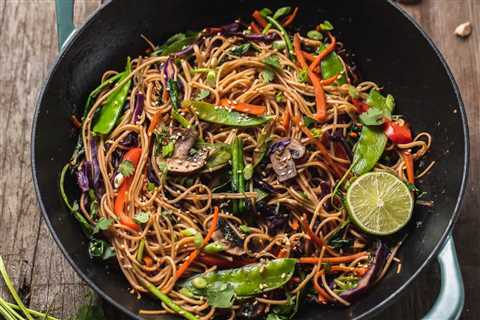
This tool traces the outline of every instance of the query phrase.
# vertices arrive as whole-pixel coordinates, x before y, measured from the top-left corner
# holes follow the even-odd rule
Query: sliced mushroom
[[[294,159],[299,159],[303,157],[305,153],[305,147],[299,142],[293,139],[284,138],[279,140],[275,141],[272,145],[270,156],[270,160],[272,164],[274,170],[278,177],[278,180],[281,182],[291,179],[297,175]]]
[[[175,148],[172,157],[167,159],[166,162],[167,168],[169,172],[181,174],[185,174],[194,172],[200,169],[206,164],[208,156],[208,150],[204,149],[199,150],[194,154],[190,156],[190,151],[194,144],[198,136],[196,132],[190,129],[175,128],[172,135],[175,140]]]
[[[243,235],[238,231],[234,225],[228,222],[224,222],[223,227],[219,230],[215,231],[212,237],[214,241],[222,243],[225,248],[225,252],[235,256],[240,256],[246,253],[242,246],[239,246],[239,244],[243,243]],[[241,242],[239,243],[234,243],[234,241],[230,241],[226,239],[225,235],[223,230],[227,230],[228,229],[230,233],[229,237],[233,237],[237,238],[235,242]]]

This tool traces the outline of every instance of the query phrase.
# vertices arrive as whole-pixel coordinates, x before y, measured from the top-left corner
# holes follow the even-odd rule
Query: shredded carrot
[[[358,133],[356,132],[352,132],[354,131],[350,132],[349,136],[350,134],[350,137],[354,138],[358,137]]]
[[[145,256],[143,257],[143,261],[145,265],[145,266],[150,267],[154,266],[153,265],[153,259],[149,256]]]
[[[307,221],[306,216],[305,214],[302,219],[302,225],[305,231],[310,238],[315,244],[319,249],[325,245],[324,241],[317,236],[310,227],[310,226]]]
[[[261,31],[258,26],[257,26],[255,22],[251,22],[250,25],[250,27],[253,32],[259,34],[257,33],[261,33]]]
[[[409,183],[413,184],[415,183],[414,168],[413,157],[410,151],[406,151],[402,153],[404,160],[406,168],[407,174],[407,178]]]
[[[75,115],[71,115],[71,121],[74,126],[78,129],[81,128],[82,124],[81,123]]]
[[[321,84],[324,86],[329,85],[333,83],[339,78],[340,74],[336,74],[338,75],[335,75],[327,79],[321,80]]]
[[[226,100],[225,98],[220,100],[220,106],[228,107],[240,112],[251,114],[256,116],[260,116],[266,113],[266,107],[257,105],[250,104],[242,102],[238,102],[227,99]]]
[[[368,256],[368,252],[363,251],[352,255],[345,256],[331,257],[325,257],[321,258],[317,257],[303,257],[299,258],[299,263],[304,264],[316,264],[321,262],[322,263],[343,263],[350,262],[362,257]]]
[[[288,250],[284,249],[281,249],[277,255],[277,258],[286,258],[288,255]]]
[[[304,126],[299,117],[293,117],[294,122],[307,136],[310,139],[314,142],[317,148],[323,156],[327,163],[332,169],[336,175],[337,178],[343,176],[344,172],[345,171],[335,164],[330,155],[325,147],[313,134],[308,128]]]
[[[161,112],[159,111],[157,111],[153,116],[151,120],[150,124],[147,131],[148,136],[151,136],[153,132],[158,125],[161,119]]]
[[[264,28],[268,25],[268,22],[266,21],[258,10],[255,10],[252,15],[252,16],[261,27]]]
[[[329,37],[331,41],[329,45],[322,51],[317,55],[312,63],[309,68],[313,71],[315,68],[315,67],[319,65],[322,59],[323,59],[328,55],[335,49],[336,45],[336,38],[330,33],[328,33]]]
[[[169,99],[169,94],[167,89],[166,86],[163,86],[162,99],[162,100],[164,103],[168,101],[167,100]]]
[[[295,231],[297,231],[299,228],[299,224],[298,219],[294,218],[290,221],[290,227]]]
[[[310,61],[308,62],[313,62],[315,60],[315,56],[311,53],[303,51],[302,52],[302,53],[306,60]]]
[[[283,114],[281,122],[282,127],[286,130],[284,131],[288,131],[288,130],[290,126],[290,113],[287,109]]]
[[[286,27],[291,24],[296,17],[298,13],[299,9],[298,7],[295,7],[294,11],[281,22],[282,26],[285,27]]]
[[[204,238],[202,246],[198,249],[191,252],[187,259],[180,267],[176,272],[176,279],[179,279],[185,272],[191,264],[197,257],[199,254],[201,250],[209,241],[212,237],[214,232],[215,232],[218,222],[219,218],[219,209],[218,207],[214,207],[213,217],[210,228],[209,229],[205,238]]]
[[[303,69],[308,68],[308,75],[311,81],[314,88],[315,97],[317,112],[315,116],[315,120],[321,121],[325,120],[327,116],[326,107],[326,102],[325,95],[320,79],[313,71],[316,67],[308,67],[304,56],[301,47],[300,37],[298,33],[294,34],[294,42],[293,42],[295,54],[300,65]]]
[[[314,276],[313,281],[313,286],[318,295],[318,302],[322,304],[326,304],[328,301],[332,301],[333,300],[325,290],[319,285],[318,281],[321,276],[322,276],[323,272],[323,270],[319,270]]]
[[[359,276],[363,276],[368,270],[368,268],[364,267],[357,267],[339,266],[331,266],[330,271],[335,272],[352,272]]]

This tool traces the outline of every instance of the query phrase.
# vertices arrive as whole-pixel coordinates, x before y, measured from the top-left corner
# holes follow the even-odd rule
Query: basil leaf
[[[361,113],[359,116],[360,121],[365,125],[370,126],[376,126],[380,125],[384,123],[384,114],[380,109],[374,108],[370,108],[365,112]]]

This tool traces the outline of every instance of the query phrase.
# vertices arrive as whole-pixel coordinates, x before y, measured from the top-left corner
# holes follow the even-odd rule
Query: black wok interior
[[[404,114],[416,132],[426,130],[433,135],[433,147],[428,158],[437,162],[431,174],[421,180],[420,187],[429,193],[424,199],[435,201],[433,209],[416,208],[413,221],[397,239],[408,233],[400,255],[403,262],[401,274],[392,273],[350,308],[334,308],[316,305],[301,307],[297,319],[341,319],[360,318],[374,313],[394,298],[435,253],[453,223],[463,186],[467,163],[468,144],[463,107],[455,85],[436,50],[409,19],[389,2],[374,0],[355,1],[347,0],[323,1],[258,1],[233,0],[229,1],[155,0],[116,0],[104,6],[83,27],[63,51],[54,67],[39,97],[32,141],[34,179],[44,215],[57,242],[79,274],[102,295],[123,310],[135,315],[140,308],[156,308],[160,302],[147,298],[139,301],[129,293],[129,285],[118,268],[91,260],[87,252],[87,242],[79,226],[64,206],[58,191],[58,174],[71,155],[77,137],[68,118],[73,113],[80,114],[88,93],[97,85],[103,72],[108,69],[122,68],[128,55],[135,56],[141,54],[148,47],[139,35],[143,34],[155,42],[160,42],[173,33],[189,30],[199,30],[206,26],[220,25],[239,17],[248,20],[250,12],[256,8],[269,7],[274,8],[284,5],[299,5],[300,12],[295,25],[305,32],[326,18],[334,24],[337,37],[352,52],[364,78],[384,85],[385,91],[395,96],[397,104],[397,113]],[[76,191],[73,181],[67,181],[67,191],[74,195]]]

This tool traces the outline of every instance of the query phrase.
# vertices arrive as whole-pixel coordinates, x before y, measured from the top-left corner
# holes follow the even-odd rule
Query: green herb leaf
[[[137,222],[139,224],[144,224],[148,222],[150,218],[150,214],[147,212],[139,211],[134,217],[135,222]]]
[[[263,83],[269,83],[274,79],[275,75],[275,74],[271,69],[265,68],[260,74],[261,80],[262,78]]]
[[[317,128],[313,128],[312,130],[311,128],[311,131],[314,137],[317,138],[321,136],[322,134],[322,133],[321,129]]]
[[[385,97],[378,91],[374,89],[372,89],[369,93],[366,103],[371,107],[373,107],[381,110],[387,118],[391,118],[391,114],[393,111],[395,104],[395,102],[393,96],[389,95]]]
[[[297,79],[300,83],[304,83],[308,81],[308,72],[307,68],[303,68],[303,69],[297,72]]]
[[[246,53],[247,53],[251,46],[251,44],[249,43],[245,43],[240,45],[235,46],[231,49],[231,53],[236,56],[242,56]]]
[[[323,38],[323,37],[322,33],[319,32],[315,30],[310,30],[312,31],[307,32],[307,37],[314,40],[322,40]]]
[[[154,183],[150,182],[148,182],[147,185],[147,191],[151,192],[155,190],[156,186]]]
[[[324,22],[319,25],[320,29],[324,31],[330,31],[334,29],[333,25],[330,22],[326,20]]]
[[[306,127],[309,128],[316,122],[315,120],[309,117],[305,116],[303,118],[303,122]]]
[[[273,12],[268,8],[264,8],[259,11],[262,17],[264,17],[272,15]]]
[[[380,110],[376,108],[370,108],[365,112],[361,113],[359,116],[360,121],[365,125],[372,126],[376,126],[380,125],[384,123],[384,113]]]
[[[245,180],[250,180],[252,178],[253,174],[254,166],[250,163],[246,165],[243,170],[243,173]]]
[[[101,231],[105,231],[108,230],[111,225],[112,225],[113,221],[112,219],[101,217],[97,222],[94,229],[93,233],[98,233],[101,229]]]
[[[116,255],[113,247],[108,243],[106,241],[93,238],[94,239],[90,240],[89,247],[88,251],[91,258],[95,258],[103,260],[106,260]]]
[[[227,283],[220,283],[216,282],[215,284],[207,289],[207,295],[208,305],[219,308],[229,308],[233,305],[235,294],[233,286]]]
[[[285,100],[285,96],[284,98],[283,92],[280,91],[276,93],[275,97],[275,101],[278,103],[284,102]]]
[[[256,202],[261,201],[268,197],[270,194],[267,192],[259,188],[254,188],[254,192],[258,193],[257,194]]]
[[[127,177],[133,174],[135,170],[135,169],[131,161],[127,160],[123,160],[120,164],[119,166],[119,170],[121,174],[125,177]]]
[[[249,234],[253,231],[252,230],[249,226],[245,225],[244,226],[243,224],[239,226],[240,231],[245,234]]]
[[[349,84],[348,87],[348,92],[351,98],[352,97],[353,99],[357,99],[359,95],[359,93],[357,89],[353,86]]]
[[[216,84],[216,72],[213,70],[209,70],[207,74],[207,78],[206,81],[209,86],[214,87]]]
[[[163,157],[166,158],[170,157],[173,153],[175,148],[175,142],[173,141],[171,141],[167,144],[162,146],[161,152]]]
[[[274,55],[273,55],[266,57],[263,61],[263,62],[265,65],[274,69],[280,70],[281,68],[280,62],[278,57]]]
[[[354,241],[351,239],[334,239],[330,241],[329,240],[329,245],[334,248],[337,249],[341,249],[348,248],[352,246]]]
[[[210,91],[206,89],[203,89],[199,91],[195,98],[195,100],[200,101],[206,98],[210,95]]]
[[[273,19],[277,20],[278,19],[283,16],[287,15],[290,12],[291,8],[291,7],[282,7],[278,9],[277,9],[274,15],[273,14]]]

